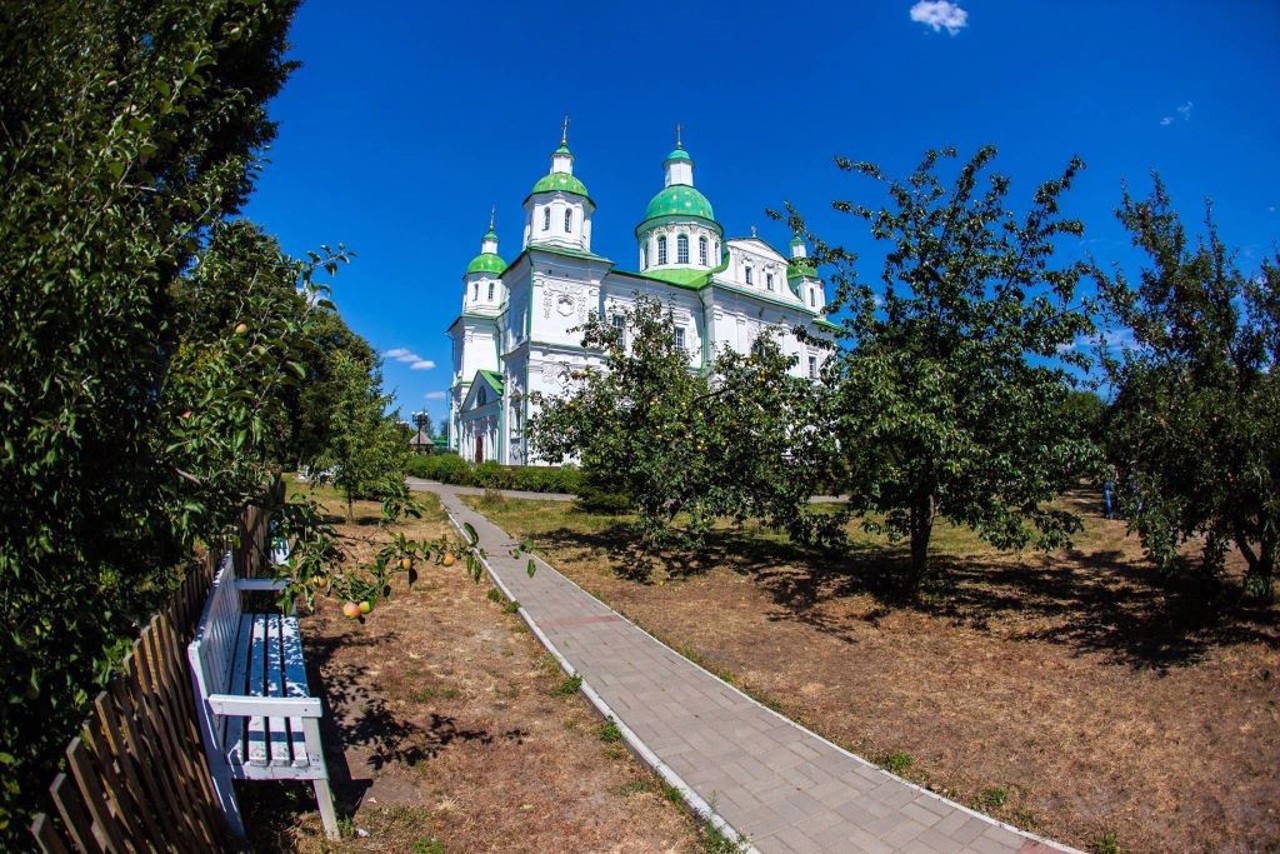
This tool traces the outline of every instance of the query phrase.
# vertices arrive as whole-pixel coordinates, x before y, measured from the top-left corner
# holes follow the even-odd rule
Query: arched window
[[[473,282],[472,287],[472,300],[478,299],[478,283]]]
[[[772,272],[766,272],[766,287],[768,291],[774,291],[774,276]]]
[[[648,263],[648,253],[647,248],[648,244],[647,241],[641,244],[641,266],[642,270],[647,269]]]
[[[573,213],[572,209],[566,209],[564,216],[564,231],[569,233],[572,229]]]
[[[659,236],[657,240],[657,248],[658,255],[657,264],[659,265],[663,265],[667,263],[667,241],[665,236]]]
[[[699,237],[699,262],[701,266],[708,266],[708,242],[706,237]]]
[[[745,281],[747,285],[753,284],[753,269],[748,265],[745,269]]]
[[[544,213],[542,226],[542,230],[545,231],[549,230],[550,224],[551,211],[549,207],[544,208]]]
[[[682,264],[689,264],[689,237],[685,234],[680,234],[677,238],[677,263]]]
[[[491,281],[488,285],[488,300],[491,301],[494,299],[495,288],[495,284]]]
[[[816,307],[816,288],[811,288],[809,295],[809,302],[811,307]]]

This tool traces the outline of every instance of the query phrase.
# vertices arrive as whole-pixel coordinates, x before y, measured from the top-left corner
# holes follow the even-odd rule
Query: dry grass
[[[1085,848],[1112,834],[1127,851],[1280,851],[1280,656],[1277,610],[1242,606],[1229,584],[1171,588],[1160,584],[1122,523],[1098,517],[1093,496],[1075,495],[1065,501],[1086,514],[1086,530],[1069,554],[998,554],[967,532],[940,525],[932,552],[943,576],[918,602],[896,598],[890,578],[902,562],[902,551],[859,532],[855,548],[838,556],[807,551],[759,529],[720,530],[700,556],[646,556],[635,551],[626,519],[586,515],[554,502],[489,501],[482,509],[515,537],[533,536],[539,550],[563,572],[643,626],[790,716],[869,758],[908,764],[903,774],[1007,821]]]
[[[558,696],[553,691],[564,677],[494,590],[466,579],[460,564],[448,570],[429,568],[412,590],[398,582],[392,599],[379,605],[363,624],[344,619],[337,600],[324,600],[301,621],[312,683],[326,698],[325,738],[327,757],[347,837],[336,843],[325,840],[308,784],[247,784],[241,790],[256,850],[442,852],[519,851],[699,851],[703,842],[691,817],[662,797],[659,782],[624,749],[600,739],[601,720],[580,696]],[[376,525],[378,506],[365,502],[356,504],[357,525],[339,527],[343,533],[370,540],[355,551],[367,557],[383,533]],[[434,496],[423,496],[431,511],[424,518],[399,528],[412,537],[433,538],[449,530]],[[345,514],[345,505],[324,489],[317,493],[335,513]]]

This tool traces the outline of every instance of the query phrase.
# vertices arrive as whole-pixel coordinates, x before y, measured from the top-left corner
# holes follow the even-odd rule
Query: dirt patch
[[[966,532],[941,529],[936,539],[943,580],[918,603],[896,600],[885,580],[902,558],[898,550],[864,537],[850,554],[824,555],[803,551],[759,530],[718,531],[702,558],[692,561],[670,556],[648,561],[631,550],[625,519],[582,515],[569,506],[515,501],[482,503],[481,509],[515,537],[531,536],[553,565],[662,639],[814,730],[933,789],[1019,826],[1087,849],[1110,837],[1128,851],[1280,851],[1280,625],[1277,609],[1242,606],[1229,585],[1163,586],[1123,524],[1093,514],[1094,497],[1077,494],[1068,502],[1089,514],[1077,548],[1069,553],[1009,555],[991,551]]]
[[[450,569],[426,569],[413,589],[398,581],[392,599],[379,605],[362,625],[342,617],[339,601],[320,600],[316,612],[301,619],[312,682],[328,701],[323,738],[346,839],[334,844],[325,839],[309,784],[244,784],[240,790],[256,850],[442,852],[523,851],[621,851],[678,852],[702,850],[699,831],[686,812],[666,800],[658,780],[617,743],[601,736],[602,720],[581,697],[555,693],[565,677],[486,580],[474,585],[458,565]],[[410,537],[435,538],[448,528],[431,496],[429,518],[400,528]],[[378,537],[377,528],[361,524],[340,529],[353,536]],[[377,514],[375,505],[356,505],[359,522]]]

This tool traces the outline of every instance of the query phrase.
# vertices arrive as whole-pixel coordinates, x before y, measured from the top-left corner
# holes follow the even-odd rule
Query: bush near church
[[[408,473],[413,476],[446,484],[545,493],[579,494],[582,488],[581,472],[574,466],[554,467],[504,466],[490,460],[475,466],[455,453],[441,454],[416,456],[409,460]]]

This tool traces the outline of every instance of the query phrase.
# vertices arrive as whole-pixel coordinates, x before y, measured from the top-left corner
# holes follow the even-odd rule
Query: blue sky
[[[576,170],[597,202],[592,249],[635,269],[634,227],[662,180],[661,161],[672,146],[677,122],[696,164],[695,178],[730,237],[758,231],[779,248],[790,236],[763,211],[791,199],[808,216],[817,233],[862,252],[861,276],[878,277],[877,249],[858,222],[829,210],[835,197],[878,203],[868,183],[834,169],[833,154],[877,162],[893,175],[906,174],[927,147],[956,146],[963,155],[990,141],[999,147],[998,169],[1012,177],[1019,204],[1078,152],[1089,166],[1066,200],[1066,211],[1086,222],[1085,248],[1102,261],[1137,262],[1113,215],[1124,179],[1145,195],[1152,168],[1162,174],[1185,220],[1198,223],[1210,197],[1222,234],[1249,270],[1280,243],[1280,119],[1275,89],[1280,80],[1280,3],[1105,0],[867,0],[829,4],[668,4],[339,2],[311,0],[300,9],[291,36],[293,57],[304,63],[270,107],[280,131],[247,213],[295,253],[342,241],[359,257],[335,279],[334,297],[348,323],[387,356],[383,374],[405,415],[424,406],[437,422],[445,415],[451,356],[445,330],[461,309],[461,278],[496,205],[501,254],[509,261],[519,252],[525,195],[547,168],[567,112]]]

